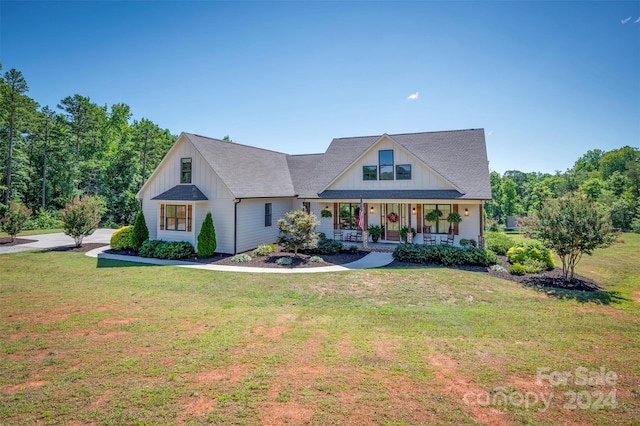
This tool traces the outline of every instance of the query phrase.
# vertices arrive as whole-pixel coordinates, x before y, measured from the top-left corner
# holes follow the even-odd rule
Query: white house
[[[187,133],[181,135],[137,195],[142,204],[151,239],[174,241],[188,241],[197,247],[197,238],[206,213],[211,211],[216,231],[217,252],[236,254],[276,240],[278,235],[277,220],[292,209],[304,208],[316,214],[322,223],[317,230],[331,238],[337,228],[345,235],[356,231],[361,198],[364,204],[366,225],[381,225],[384,229],[382,241],[400,241],[399,230],[404,226],[416,229],[418,242],[427,225],[434,234],[446,234],[450,224],[444,220],[433,223],[426,220],[425,215],[434,208],[443,212],[443,220],[450,211],[458,211],[464,220],[454,228],[456,245],[461,238],[476,239],[483,234],[482,204],[491,198],[484,129],[464,130],[401,134],[334,139],[324,154],[291,155]],[[321,210],[328,210],[332,217],[322,217]]]

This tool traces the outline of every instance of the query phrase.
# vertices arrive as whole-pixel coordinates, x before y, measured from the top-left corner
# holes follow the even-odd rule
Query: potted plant
[[[381,226],[377,225],[369,225],[367,229],[369,233],[369,234],[372,238],[372,240],[374,243],[378,241],[379,237],[381,236],[383,232],[383,228]]]
[[[429,222],[434,222],[436,225],[433,229],[432,232],[436,233],[437,225],[437,223],[440,219],[442,215],[441,211],[436,209],[431,211],[426,214],[425,213],[424,219]]]
[[[453,229],[455,224],[459,224],[462,220],[461,216],[458,212],[454,211],[453,211],[447,216],[447,220],[450,224],[450,226],[449,233],[453,233]]]
[[[326,209],[322,209],[324,210],[321,210],[321,217],[324,218],[331,218],[333,216],[331,211]]]
[[[407,226],[403,226],[400,230],[400,236],[402,240],[406,242],[407,241],[407,237],[409,230]],[[412,235],[412,241],[414,237],[415,239],[416,233],[416,229],[412,227],[411,229]]]

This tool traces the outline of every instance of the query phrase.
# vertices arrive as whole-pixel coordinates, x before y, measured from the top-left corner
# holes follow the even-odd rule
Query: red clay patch
[[[285,332],[288,331],[289,327],[283,325],[279,326],[275,326],[269,327],[259,326],[255,328],[254,333],[261,336],[274,340],[280,339]]]
[[[212,411],[215,399],[203,395],[193,396],[195,395],[190,395],[182,399],[183,411],[177,421],[178,424],[184,424],[185,422],[184,415],[193,416],[198,417],[206,414]]]
[[[99,322],[98,324],[102,326],[123,325],[128,325],[134,322],[139,320],[139,318],[129,318],[115,319],[111,318],[113,319],[106,319]]]
[[[11,393],[15,393],[21,390],[28,388],[36,388],[41,387],[48,383],[47,381],[38,381],[34,380],[11,386],[7,386],[3,387],[6,392]]]
[[[219,381],[226,380],[232,383],[238,382],[254,367],[253,364],[247,364],[239,363],[226,367],[221,367],[211,370],[203,372],[197,375],[196,379],[199,384],[204,384]]]

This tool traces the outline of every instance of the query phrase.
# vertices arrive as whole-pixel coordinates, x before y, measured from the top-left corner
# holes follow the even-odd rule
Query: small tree
[[[149,232],[146,223],[144,215],[141,210],[137,215],[133,230],[132,242],[134,250],[139,250],[143,243],[149,239]]]
[[[198,236],[198,243],[197,250],[198,256],[203,257],[208,257],[212,255],[215,251],[217,247],[215,228],[213,223],[212,216],[210,212],[208,212],[205,218],[200,232]]]
[[[61,218],[63,222],[63,229],[65,234],[74,238],[76,247],[81,247],[83,238],[92,234],[97,228],[104,210],[103,203],[99,197],[89,197],[85,196],[81,198],[75,198],[68,202],[65,207],[61,212]]]
[[[14,240],[16,235],[23,229],[32,213],[33,212],[20,202],[16,203],[12,201],[6,211],[4,216],[1,221],[1,229],[5,232],[10,235],[12,243]]]
[[[598,207],[596,203],[581,194],[564,196],[563,198],[547,201],[541,210],[537,212],[527,225],[530,226],[528,235],[539,240],[547,247],[555,251],[562,260],[564,280],[574,281],[574,269],[584,254],[591,255],[595,249],[607,247],[615,243],[617,236],[613,230],[609,219],[605,212]]]
[[[282,245],[286,250],[293,251],[296,257],[300,249],[311,249],[317,247],[319,234],[313,231],[319,224],[319,222],[313,213],[307,213],[302,209],[286,213],[284,218],[278,219],[278,229],[281,234],[278,239],[278,243]]]

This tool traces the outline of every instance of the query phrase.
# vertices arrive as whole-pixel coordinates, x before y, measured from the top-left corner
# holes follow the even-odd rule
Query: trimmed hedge
[[[324,235],[320,235],[317,246],[318,247],[308,250],[303,251],[308,254],[317,254],[326,255],[337,254],[342,250],[343,246],[341,242],[326,238]]]
[[[119,229],[113,233],[110,242],[111,248],[115,250],[124,250],[135,249],[133,241],[134,227],[132,226],[124,226]]]
[[[263,244],[254,249],[252,253],[254,257],[268,256],[269,255],[274,252],[276,247],[275,244]]]
[[[488,266],[497,263],[497,257],[493,251],[475,248],[465,248],[443,245],[428,246],[411,244],[399,244],[393,252],[394,259],[402,262],[415,263],[451,265],[473,265]]]
[[[192,256],[195,254],[193,246],[188,242],[184,241],[178,242],[171,242],[159,240],[146,240],[139,251],[140,256],[144,257],[174,260],[181,259]]]
[[[485,245],[486,249],[490,250],[500,255],[506,255],[509,249],[515,245],[515,241],[509,237],[505,234],[500,232],[487,232],[485,235]]]

